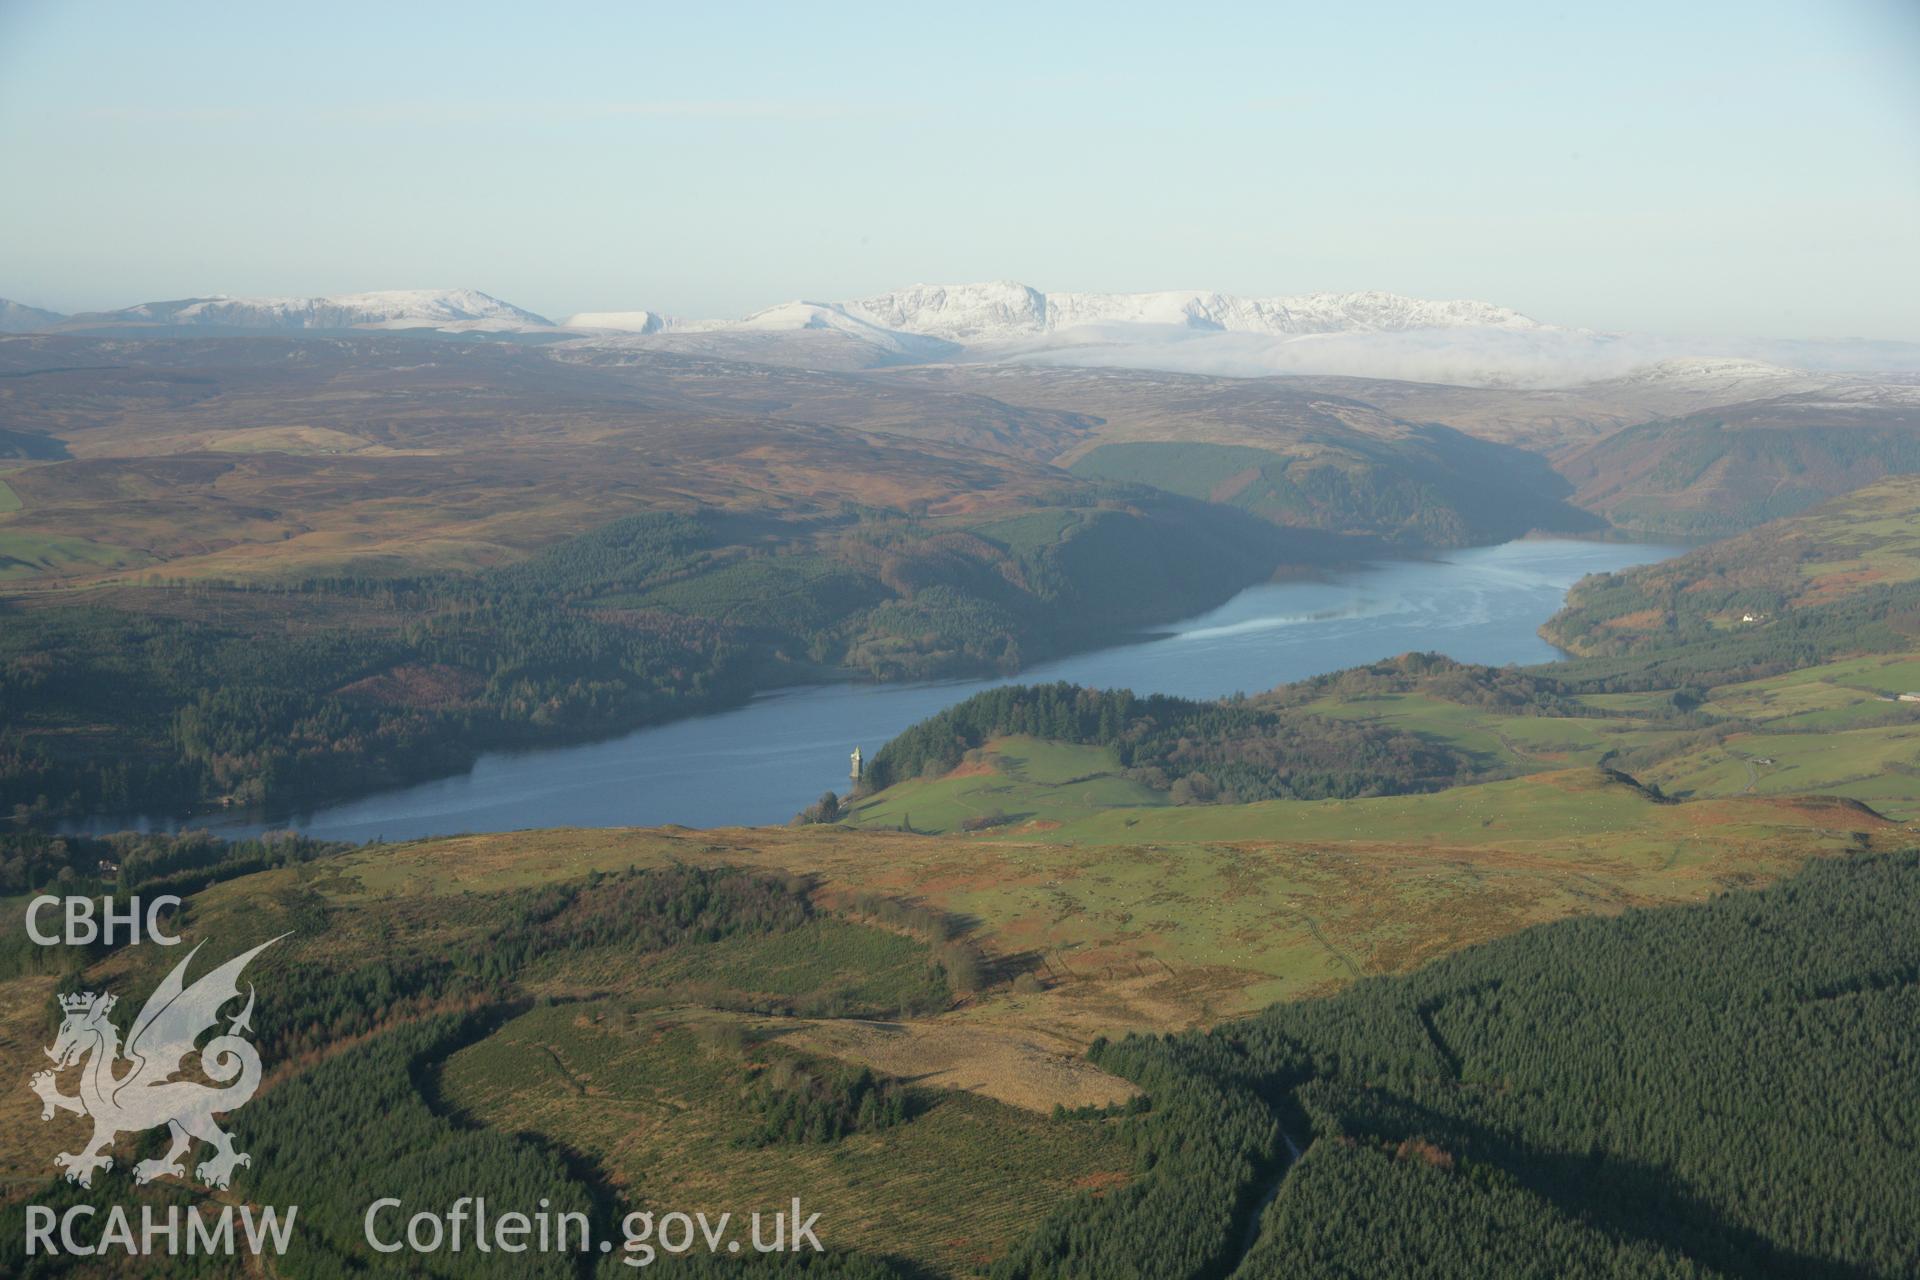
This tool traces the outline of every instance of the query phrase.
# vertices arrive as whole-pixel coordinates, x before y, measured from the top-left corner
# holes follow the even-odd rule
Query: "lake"
[[[686,719],[594,743],[484,755],[467,774],[379,793],[268,822],[235,814],[170,823],[99,819],[75,827],[89,832],[184,824],[234,836],[287,826],[320,838],[356,841],[558,826],[782,824],[829,788],[846,789],[850,750],[858,744],[869,756],[899,730],[981,690],[1006,683],[1068,682],[1204,698],[1262,689],[1413,650],[1436,650],[1459,660],[1494,664],[1547,662],[1560,655],[1535,633],[1581,576],[1668,558],[1681,547],[1535,539],[1363,566],[1318,580],[1256,585],[1209,612],[1111,647],[1041,664],[1006,679],[902,684],[841,683],[767,693],[734,710]]]

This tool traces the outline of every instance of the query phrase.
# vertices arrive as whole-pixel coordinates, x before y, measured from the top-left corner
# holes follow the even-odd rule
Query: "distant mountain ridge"
[[[475,289],[395,290],[306,297],[232,297],[221,295],[146,302],[117,310],[67,316],[0,300],[0,314],[13,330],[148,327],[232,328],[289,331],[367,328],[431,328],[443,330],[597,330],[636,334],[839,329],[885,343],[887,333],[963,343],[1013,341],[1093,326],[1170,326],[1194,331],[1288,336],[1474,327],[1524,331],[1549,327],[1509,308],[1472,300],[1432,301],[1383,292],[1321,293],[1282,297],[1252,297],[1203,291],[1128,293],[1046,292],[1012,281],[956,285],[918,285],[861,299],[821,302],[801,300],[770,306],[733,320],[690,320],[647,309],[577,313],[561,324]]]
[[[954,285],[920,284],[858,299],[788,302],[733,320],[685,320],[649,310],[576,314],[562,326],[592,341],[639,344],[679,353],[812,368],[856,369],[962,360],[1104,367],[1231,376],[1336,375],[1490,388],[1554,388],[1621,378],[1719,396],[1736,387],[1785,389],[1816,371],[1851,373],[1879,370],[1920,372],[1920,344],[1859,340],[1703,339],[1600,331],[1542,321],[1509,307],[1473,299],[1434,300],[1376,290],[1258,297],[1197,290],[1130,293],[1050,292],[1006,280]]]
[[[1169,291],[1134,293],[1045,292],[1013,280],[959,285],[917,285],[861,299],[834,301],[797,300],[758,310],[740,319],[689,321],[650,310],[581,313],[568,318],[566,327],[642,333],[834,328],[911,334],[962,343],[1015,341],[1082,328],[1112,325],[1167,326],[1203,332],[1251,333],[1281,336],[1467,327],[1528,330],[1550,328],[1510,308],[1473,300],[1434,301],[1379,291],[1252,297],[1206,291]]]
[[[959,341],[1006,340],[1109,324],[1168,326],[1210,332],[1240,332],[1287,336],[1328,333],[1395,332],[1426,328],[1481,327],[1524,330],[1546,327],[1512,309],[1472,300],[1431,301],[1378,291],[1255,298],[1206,291],[1171,291],[1136,293],[1047,293],[1013,281],[956,286],[919,285],[874,297],[829,305],[881,327]]]
[[[921,284],[853,300],[784,302],[734,319],[691,319],[648,308],[580,312],[559,323],[474,289],[398,290],[311,297],[200,297],[143,303],[126,309],[69,316],[0,301],[0,331],[90,334],[408,332],[637,349],[816,370],[854,370],[943,363],[1038,363],[1239,377],[1330,375],[1479,388],[1566,388],[1626,377],[1648,391],[1669,387],[1719,399],[1735,388],[1786,390],[1809,373],[1920,372],[1920,344],[1891,341],[1672,337],[1602,331],[1541,321],[1509,307],[1472,299],[1435,300],[1379,291],[1257,296],[1194,290],[1131,293],[1047,292],[1015,280],[950,285]]]
[[[23,333],[40,331],[52,327],[66,318],[59,313],[0,298],[0,333]]]
[[[1112,363],[1130,367],[1180,367],[1195,354],[1237,358],[1232,343],[1251,343],[1263,349],[1305,341],[1407,340],[1474,347],[1491,341],[1524,342],[1583,333],[1537,321],[1511,308],[1474,300],[1428,300],[1379,291],[1258,297],[1203,291],[1126,293],[1046,292],[1015,280],[954,285],[917,285],[863,298],[837,301],[798,300],[765,308],[735,320],[684,320],[650,310],[582,313],[569,318],[564,327],[601,342],[645,339],[650,346],[686,354],[819,368],[866,368],[971,358],[1055,360],[1066,363]],[[1299,370],[1235,368],[1219,372],[1278,372]],[[1315,348],[1311,359],[1328,359],[1334,349]]]
[[[471,288],[376,291],[316,297],[267,297],[239,298],[216,296],[149,302],[118,310],[68,316],[44,327],[67,331],[170,328],[290,332],[359,329],[402,330],[426,329],[447,332],[518,332],[556,328],[547,318]]]

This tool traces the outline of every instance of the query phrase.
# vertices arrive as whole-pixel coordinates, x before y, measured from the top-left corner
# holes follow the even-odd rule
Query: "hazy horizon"
[[[1047,291],[1132,292],[1193,288],[1256,296],[1368,290],[1493,302],[1560,326],[1657,334],[1920,341],[1920,13],[1897,0],[1735,5],[1717,0],[1680,11],[1638,3],[1555,15],[1518,2],[1463,14],[1377,3],[1369,21],[1306,10],[1224,6],[1158,29],[1101,21],[1102,9],[1020,11],[1019,22],[933,20],[883,9],[826,16],[771,8],[747,22],[686,11],[590,5],[560,24],[519,9],[342,6],[317,19],[218,3],[148,11],[25,2],[0,7],[0,133],[17,193],[0,211],[0,297],[71,313],[184,296],[322,295],[392,288],[473,287],[558,320],[579,311],[643,309],[724,319],[787,300],[854,298],[914,284],[1016,279]]]
[[[534,313],[556,325],[565,325],[572,316],[599,313],[653,311],[681,321],[732,321],[791,302],[825,304],[857,301],[918,288],[961,288],[980,284],[1015,283],[1045,294],[1146,295],[1217,294],[1247,298],[1305,297],[1314,294],[1384,293],[1426,301],[1475,301],[1507,306],[1499,297],[1420,295],[1385,287],[1260,292],[1213,285],[1135,289],[1055,289],[1035,281],[1002,276],[969,281],[918,279],[856,293],[844,290],[799,297],[768,297],[742,311],[729,314],[678,311],[641,300],[625,306],[539,308],[490,288],[465,282],[379,284],[353,289],[297,289],[270,291],[203,290],[132,297],[98,306],[70,307],[6,292],[0,281],[0,299],[69,315],[106,314],[145,304],[200,299],[318,299],[382,293],[437,292],[470,289]],[[1660,331],[1653,329],[1601,329],[1513,308],[1544,326],[1671,341],[1737,339],[1901,345],[1920,345],[1920,335],[1912,339],[1884,338],[1863,334],[1813,334],[1798,338],[1766,333]]]

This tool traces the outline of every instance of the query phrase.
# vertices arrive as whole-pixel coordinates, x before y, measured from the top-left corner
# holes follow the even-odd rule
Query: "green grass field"
[[[0,527],[0,581],[22,580],[44,576],[61,576],[136,568],[153,562],[153,557],[142,551],[81,538]]]
[[[1329,718],[1370,721],[1469,752],[1490,769],[1520,777],[1632,760],[1631,773],[1680,797],[1816,794],[1856,798],[1899,820],[1920,816],[1920,704],[1897,702],[1897,694],[1920,685],[1920,656],[1894,655],[1851,659],[1713,690],[1698,722],[1674,723],[1670,691],[1588,696],[1582,700],[1605,714],[1591,717],[1519,715],[1417,692],[1326,698],[1301,708]],[[1592,796],[1572,804],[1557,790],[1535,792],[1517,808],[1497,785],[1454,789],[1432,795],[1302,805],[1295,802],[1171,807],[1168,795],[1124,776],[1110,750],[1012,738],[972,752],[963,766],[945,777],[908,780],[855,804],[847,825],[888,829],[1067,842],[1132,843],[1149,840],[1377,839],[1383,841],[1579,837],[1590,815]],[[1721,741],[1695,745],[1716,719],[1744,721],[1764,729]]]
[[[1678,756],[1648,770],[1648,778],[1675,795],[1836,795],[1859,799],[1898,821],[1920,817],[1920,724],[1860,729],[1736,735],[1722,745]]]
[[[1920,655],[1870,655],[1803,668],[1761,680],[1725,686],[1715,691],[1715,704],[1725,702],[1731,712],[1750,716],[1754,714],[1752,705],[1731,700],[1781,694],[1810,687],[1826,687],[1871,696],[1895,696],[1920,689]]]
[[[1399,844],[1465,843],[1478,841],[1575,839],[1600,832],[1627,838],[1637,831],[1661,829],[1662,808],[1629,785],[1607,781],[1601,774],[1575,770],[1546,780],[1519,779],[1425,794],[1338,801],[1271,801],[1238,805],[1196,805],[1090,815],[1045,833],[1046,838],[1079,842],[1220,841],[1370,841]]]
[[[963,831],[970,820],[984,822],[988,829],[1054,824],[1109,810],[1158,806],[1168,802],[1165,794],[1123,776],[1112,749],[1044,741],[1026,737],[1009,737],[973,752],[967,765],[945,777],[914,781],[888,790],[853,806],[848,825],[936,834]]]
[[[935,834],[968,831],[1060,841],[1133,841],[1146,838],[1258,840],[1304,838],[1353,838],[1390,813],[1436,815],[1459,805],[1502,804],[1499,792],[1460,787],[1437,795],[1352,801],[1352,814],[1338,802],[1275,801],[1249,805],[1199,805],[1173,809],[1168,794],[1124,776],[1111,749],[1014,737],[997,741],[970,754],[966,763],[947,776],[902,782],[853,805],[847,825]],[[1609,753],[1635,749],[1659,740],[1662,734],[1639,720],[1502,715],[1419,694],[1392,694],[1307,704],[1306,711],[1335,718],[1371,720],[1462,748],[1517,776],[1600,763]],[[1569,815],[1550,807],[1524,838],[1573,829],[1553,826]],[[1377,833],[1381,840],[1404,839],[1412,829],[1392,818]],[[1431,829],[1464,836],[1450,821]],[[1407,820],[1417,825],[1432,821],[1424,816]]]
[[[1909,703],[1892,703],[1873,697],[1844,702],[1838,705],[1818,707],[1778,718],[1769,728],[1795,732],[1818,732],[1879,727],[1892,723],[1908,723],[1920,721],[1920,707]]]
[[[1610,752],[1630,750],[1654,740],[1660,732],[1630,716],[1638,707],[1628,702],[1608,709],[1621,718],[1595,718],[1510,715],[1415,693],[1389,694],[1343,700],[1328,699],[1308,704],[1304,709],[1328,717],[1353,720],[1371,720],[1430,739],[1446,742],[1514,773],[1540,772],[1599,762]]]
[[[969,531],[998,543],[1014,554],[1022,556],[1032,555],[1064,540],[1070,532],[1085,522],[1081,511],[1068,508],[1048,508],[1017,515],[961,526]]]

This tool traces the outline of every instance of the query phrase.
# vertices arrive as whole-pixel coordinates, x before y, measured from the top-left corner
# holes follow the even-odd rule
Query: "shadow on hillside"
[[[1355,1126],[1355,1136],[1395,1144],[1410,1138],[1424,1139],[1466,1159],[1492,1165],[1575,1221],[1586,1220],[1614,1235],[1680,1251],[1691,1260],[1720,1274],[1796,1280],[1872,1280],[1874,1272],[1848,1263],[1796,1253],[1726,1218],[1668,1170],[1601,1151],[1586,1155],[1542,1151],[1520,1144],[1493,1130],[1464,1121],[1398,1095],[1386,1106],[1393,1123]]]

